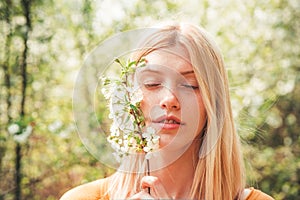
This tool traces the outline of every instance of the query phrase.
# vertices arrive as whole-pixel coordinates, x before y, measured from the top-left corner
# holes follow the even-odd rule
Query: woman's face
[[[143,98],[141,105],[146,121],[146,125],[154,128],[157,130],[160,137],[160,149],[167,146],[172,149],[182,149],[191,143],[196,136],[200,134],[206,123],[206,111],[203,104],[201,94],[195,74],[192,65],[189,63],[186,51],[181,46],[177,46],[167,50],[157,50],[151,53],[146,56],[147,65],[139,70],[136,75],[137,77],[138,83],[143,93]]]

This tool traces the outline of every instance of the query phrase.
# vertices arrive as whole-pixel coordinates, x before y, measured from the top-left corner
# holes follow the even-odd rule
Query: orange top
[[[251,187],[252,188],[248,188],[250,189],[250,193],[249,194],[245,199],[246,200],[275,200],[272,197],[264,193],[259,190],[257,190]]]
[[[109,198],[108,194],[106,194],[108,190],[108,187],[109,179],[107,178],[98,180],[85,184],[78,186],[66,192],[60,199],[61,200],[109,200]]]
[[[60,200],[109,200],[109,195],[107,194],[109,182],[109,178],[104,178],[106,179],[102,179],[91,182],[74,188],[70,190],[63,195]],[[260,191],[253,188],[249,188],[250,191],[245,200],[274,200],[273,198],[266,194]]]

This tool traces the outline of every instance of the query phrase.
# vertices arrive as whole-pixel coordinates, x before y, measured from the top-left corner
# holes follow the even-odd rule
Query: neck
[[[187,199],[190,194],[189,188],[191,188],[193,181],[195,169],[198,161],[198,152],[196,148],[200,147],[195,143],[197,142],[193,142],[183,154],[171,164],[166,167],[156,171],[155,171],[150,174],[159,178],[169,195],[174,199]]]

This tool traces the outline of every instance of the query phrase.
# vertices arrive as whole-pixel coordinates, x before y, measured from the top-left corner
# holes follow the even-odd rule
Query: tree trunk
[[[20,64],[21,68],[22,84],[21,88],[22,96],[20,110],[20,118],[24,120],[25,114],[26,90],[27,86],[27,63],[28,45],[29,33],[31,29],[30,7],[31,5],[30,6],[31,1],[29,0],[22,0],[22,4],[24,15],[26,19],[26,29],[24,33],[23,38],[24,49],[22,55],[22,59]],[[15,165],[16,174],[15,177],[15,183],[16,187],[15,194],[15,200],[21,200],[22,193],[21,186],[22,179],[22,175],[21,171],[22,167],[21,163],[22,159],[22,148],[21,144],[17,143],[15,149],[16,156]]]
[[[10,50],[12,34],[11,25],[11,0],[6,0],[4,4],[4,19],[8,27],[8,32],[5,39],[5,55],[4,62],[2,65],[3,70],[4,74],[4,86],[5,94],[6,112],[2,113],[0,113],[0,119],[5,119],[2,121],[0,121],[0,124],[2,128],[0,128],[0,177],[4,176],[3,171],[2,173],[3,163],[3,159],[6,153],[7,145],[6,140],[8,136],[8,131],[4,129],[5,126],[1,124],[10,124],[12,118],[10,108],[11,110],[11,93],[10,70],[9,72],[10,64]],[[4,199],[5,195],[0,194],[0,200]],[[5,117],[1,117],[1,115],[6,115]]]
[[[15,182],[16,186],[15,191],[15,200],[21,200],[21,182],[22,178],[21,169],[21,146],[18,142],[15,149],[16,158],[15,163],[15,172],[16,170],[15,178]]]

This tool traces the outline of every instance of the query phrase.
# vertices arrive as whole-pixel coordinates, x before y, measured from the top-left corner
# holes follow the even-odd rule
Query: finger
[[[148,188],[149,187],[156,186],[154,185],[159,184],[158,181],[159,183],[159,179],[157,177],[151,176],[144,176],[141,180],[141,188],[144,189]]]
[[[142,191],[138,193],[129,198],[131,200],[141,200],[146,199],[144,200],[148,199],[146,200],[150,199],[154,199],[154,197],[147,193],[148,192]]]
[[[151,195],[155,196],[153,197],[156,198],[160,198],[169,199],[169,196],[160,180],[156,177],[152,176],[144,176],[141,181],[141,188],[143,189],[150,188],[151,190]]]

